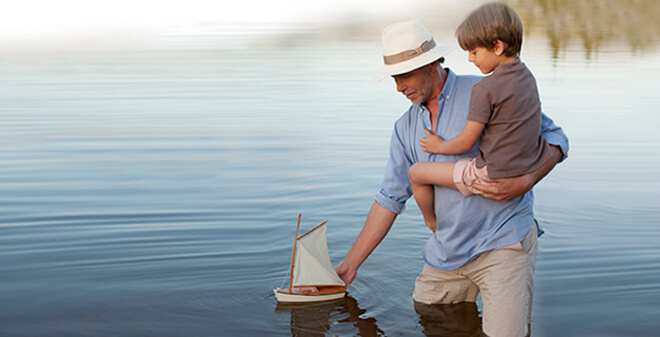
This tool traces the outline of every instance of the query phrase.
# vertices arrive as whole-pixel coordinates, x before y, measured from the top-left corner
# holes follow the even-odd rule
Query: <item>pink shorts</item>
[[[476,167],[476,158],[464,158],[456,162],[453,172],[453,180],[459,191],[465,196],[468,196],[479,193],[471,188],[476,179],[488,179],[488,175],[486,166],[479,168]]]

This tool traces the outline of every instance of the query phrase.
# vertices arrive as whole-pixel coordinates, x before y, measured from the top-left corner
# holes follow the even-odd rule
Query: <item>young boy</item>
[[[471,188],[476,180],[494,179],[519,176],[539,169],[551,156],[551,150],[541,133],[541,105],[535,79],[519,58],[522,41],[522,22],[518,15],[507,5],[499,3],[488,3],[474,10],[457,29],[456,34],[460,47],[469,52],[469,60],[484,74],[493,73],[475,84],[472,89],[467,123],[460,135],[446,141],[426,129],[427,138],[420,139],[422,149],[427,152],[443,154],[458,154],[469,151],[479,139],[479,153],[475,159],[465,158],[455,162],[418,162],[409,169],[409,177],[413,192],[427,225],[434,232],[437,223],[434,211],[434,185],[456,189],[466,196],[479,193]]]

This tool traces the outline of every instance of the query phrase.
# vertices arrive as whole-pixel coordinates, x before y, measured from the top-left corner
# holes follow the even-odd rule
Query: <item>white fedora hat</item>
[[[392,24],[386,27],[383,32],[382,37],[384,53],[384,65],[374,76],[373,81],[378,82],[390,76],[402,74],[406,73],[431,63],[450,52],[454,48],[447,46],[441,46],[437,45],[430,34],[425,28],[419,19],[407,21]]]

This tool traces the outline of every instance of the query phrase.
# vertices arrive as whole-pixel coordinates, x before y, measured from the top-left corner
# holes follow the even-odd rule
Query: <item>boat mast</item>
[[[320,227],[326,224],[328,222],[327,220],[323,222],[315,227],[304,234],[297,238],[297,240],[299,240],[311,233]]]
[[[291,262],[290,278],[289,289],[288,288],[290,294],[292,291],[293,272],[295,256],[297,239],[300,224],[301,218],[301,214],[299,214],[298,218],[297,225],[294,237],[294,241],[292,257]]]

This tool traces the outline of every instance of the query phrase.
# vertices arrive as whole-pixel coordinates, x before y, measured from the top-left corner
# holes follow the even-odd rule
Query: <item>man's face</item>
[[[397,90],[403,94],[414,104],[426,103],[431,96],[433,85],[433,73],[435,69],[434,64],[430,64],[406,73],[392,76],[396,82]]]

